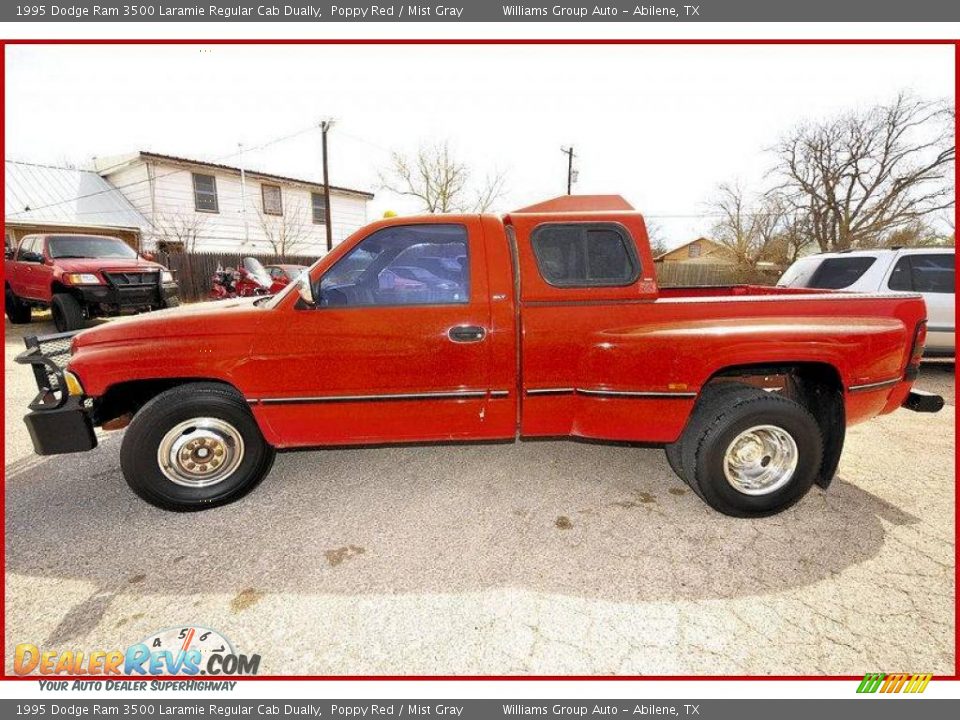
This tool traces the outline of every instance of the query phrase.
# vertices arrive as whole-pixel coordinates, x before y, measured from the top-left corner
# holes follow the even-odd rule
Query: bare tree
[[[499,172],[489,175],[479,184],[473,184],[471,169],[454,155],[446,141],[430,146],[422,145],[414,156],[409,157],[398,152],[392,153],[390,167],[379,175],[382,187],[397,194],[417,198],[425,212],[432,213],[461,212],[485,212],[504,194],[505,175]]]
[[[843,250],[861,245],[876,244],[886,235],[954,205],[954,190],[952,183],[955,143],[953,135],[953,112],[942,103],[923,101],[901,93],[892,103],[844,115],[827,121],[801,126],[781,141],[775,150],[779,160],[778,172],[784,179],[782,190],[797,213],[803,213],[813,236],[822,251]]]
[[[937,231],[931,224],[920,220],[898,227],[893,230],[866,243],[861,243],[861,247],[878,247],[882,248],[903,247],[945,247],[954,245],[953,235]]]
[[[258,208],[258,217],[263,234],[273,250],[273,254],[282,257],[297,254],[306,249],[309,244],[305,214],[303,206],[298,204],[291,207],[285,207],[282,215],[272,215],[266,214]]]
[[[667,253],[669,248],[663,235],[663,229],[659,224],[650,220],[644,219],[649,243],[653,257],[656,258]]]
[[[185,252],[190,253],[195,251],[197,242],[202,235],[207,220],[199,213],[174,212],[172,213],[159,213],[153,223],[154,237],[158,245],[164,245],[168,247],[178,248]]]
[[[777,245],[786,242],[783,234],[786,209],[779,195],[762,195],[752,203],[739,183],[726,183],[719,186],[717,195],[710,208],[719,218],[713,230],[713,239],[728,250],[734,257],[738,265],[754,269],[760,261],[773,260],[777,252]]]

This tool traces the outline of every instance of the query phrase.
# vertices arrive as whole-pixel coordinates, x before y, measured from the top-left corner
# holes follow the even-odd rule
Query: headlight
[[[88,273],[69,273],[64,275],[64,278],[67,283],[77,285],[81,285],[85,284],[90,285],[96,284],[97,285],[102,284],[101,280],[96,274]]]
[[[167,270],[163,270],[165,271],[161,271],[161,275],[160,277],[161,283],[170,283],[174,282],[173,273]]]

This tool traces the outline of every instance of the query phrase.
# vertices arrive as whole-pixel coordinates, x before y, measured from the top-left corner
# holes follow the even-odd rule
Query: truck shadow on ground
[[[6,467],[7,571],[25,576],[74,579],[93,583],[97,590],[67,614],[47,642],[64,642],[95,627],[116,594],[188,595],[200,592],[232,593],[237,603],[266,594],[447,594],[513,588],[622,602],[722,598],[767,594],[816,582],[877,555],[884,539],[884,524],[914,524],[918,519],[839,477],[826,494],[815,488],[801,504],[773,519],[736,520],[711,511],[671,473],[660,450],[556,441],[497,445],[332,450],[280,455],[271,475],[251,495],[229,506],[189,515],[159,511],[135,497],[121,478],[118,460],[119,436],[110,436],[90,454],[50,459],[32,458]]]

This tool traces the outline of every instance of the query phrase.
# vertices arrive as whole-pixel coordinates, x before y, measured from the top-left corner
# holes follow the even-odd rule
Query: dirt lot
[[[165,514],[138,500],[123,483],[118,460],[119,434],[109,434],[91,454],[50,458],[34,457],[20,416],[34,392],[29,371],[11,362],[22,346],[22,329],[6,326],[6,640],[62,648],[120,647],[163,628],[191,622],[217,628],[242,652],[262,654],[261,672],[296,674],[576,673],[677,674],[859,674],[890,669],[948,674],[954,671],[954,365],[925,365],[918,386],[947,395],[949,406],[936,416],[901,411],[851,429],[837,480],[827,493],[815,489],[799,506],[775,518],[749,521],[729,519],[708,509],[671,473],[660,450],[568,442],[290,453],[279,457],[273,473],[256,492],[234,505],[197,515]]]

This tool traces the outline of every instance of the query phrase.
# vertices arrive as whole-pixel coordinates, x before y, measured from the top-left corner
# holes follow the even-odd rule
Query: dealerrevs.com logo
[[[229,640],[217,631],[199,626],[186,626],[161,630],[147,638],[124,649],[66,650],[42,649],[35,644],[25,643],[15,645],[14,672],[18,675],[124,675],[128,676],[149,675],[215,676],[220,675],[255,675],[259,670],[260,654],[247,655],[237,653]]]

